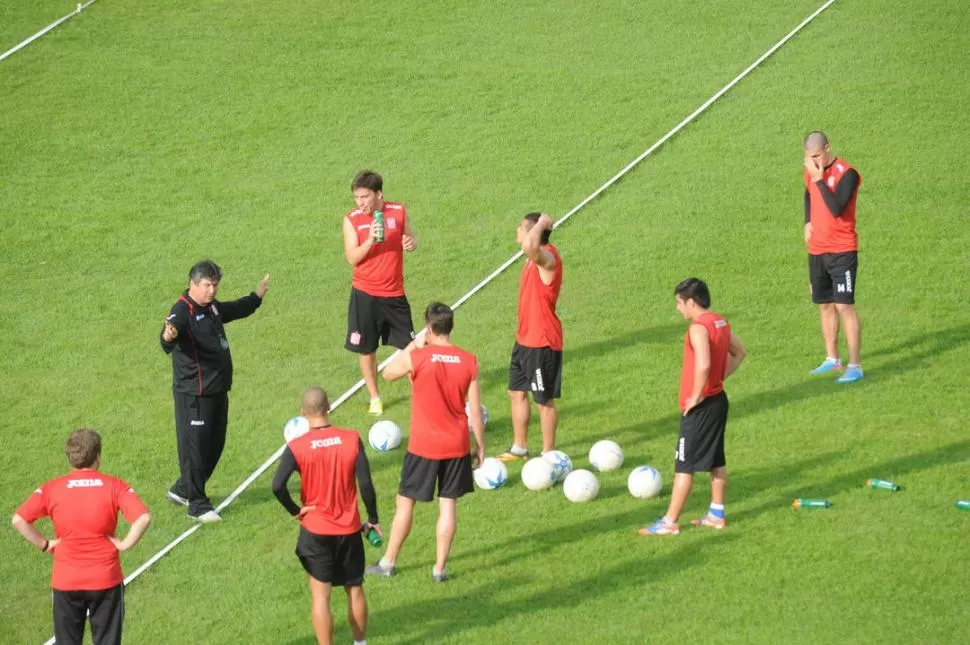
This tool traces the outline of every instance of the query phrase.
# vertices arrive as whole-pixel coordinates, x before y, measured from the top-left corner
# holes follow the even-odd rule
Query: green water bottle
[[[890,481],[878,479],[870,479],[866,481],[866,486],[871,487],[869,488],[891,491],[898,491],[903,488],[899,485]]]
[[[384,228],[385,220],[383,212],[380,210],[376,210],[373,215],[373,221],[372,226],[380,226],[380,233],[374,238],[376,242],[385,242],[385,233]]]
[[[821,499],[799,498],[794,500],[792,505],[794,509],[811,508],[830,508],[833,504],[827,499]]]
[[[372,546],[376,547],[380,547],[383,543],[383,539],[381,535],[372,527],[365,531],[365,536],[367,540]]]
[[[970,511],[970,499],[965,499],[961,500],[957,500],[956,503],[957,508],[961,510],[965,510]]]

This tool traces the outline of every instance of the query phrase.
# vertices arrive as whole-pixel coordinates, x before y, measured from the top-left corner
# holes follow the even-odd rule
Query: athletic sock
[[[509,452],[517,456],[524,456],[529,453],[527,448],[522,448],[514,444],[510,448]]]
[[[861,368],[861,364],[857,364],[849,363],[847,367],[851,369],[857,369]]]
[[[835,362],[839,362],[839,357],[836,357],[828,356],[827,359],[829,361]]]
[[[383,556],[378,563],[381,568],[386,569],[391,568],[395,566],[394,563],[389,563]]]
[[[677,524],[676,520],[671,520],[667,515],[663,516],[662,521],[665,525],[669,526],[673,526]]]
[[[367,645],[367,643],[366,639],[362,640],[355,640],[353,641],[353,645]]]
[[[708,514],[712,516],[720,519],[724,519],[725,515],[724,508],[724,504],[716,504],[712,503],[709,508]]]
[[[435,566],[433,566],[432,571],[433,575],[438,576],[436,575],[441,575],[444,571],[445,570],[440,570]]]

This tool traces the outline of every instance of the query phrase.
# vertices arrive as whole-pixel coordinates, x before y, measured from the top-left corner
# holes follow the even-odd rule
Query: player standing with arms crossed
[[[131,487],[124,481],[101,472],[101,436],[92,429],[81,428],[73,432],[67,440],[65,450],[72,469],[70,473],[42,484],[27,501],[19,507],[13,517],[12,524],[26,540],[44,552],[53,554],[52,589],[52,605],[55,640],[60,645],[81,645],[87,616],[90,615],[93,645],[117,645],[121,643],[124,614],[124,586],[119,554],[132,548],[141,538],[151,521],[147,508]],[[39,519],[48,515],[51,519],[56,537],[48,541],[32,524]],[[131,527],[123,540],[115,537],[119,510]]]
[[[367,573],[388,577],[395,575],[396,559],[411,530],[415,501],[431,502],[437,484],[439,515],[436,528],[436,558],[432,573],[433,583],[449,580],[446,565],[457,527],[457,499],[474,490],[469,434],[469,419],[465,412],[466,399],[471,409],[471,429],[476,437],[478,462],[484,458],[484,425],[481,409],[477,359],[474,355],[451,344],[450,337],[454,324],[454,314],[450,307],[441,303],[430,303],[425,312],[426,330],[404,349],[384,370],[384,378],[390,382],[409,374],[412,387],[411,419],[407,452],[404,459],[396,508],[386,552],[378,564],[366,569]]]
[[[351,184],[356,206],[343,220],[343,230],[345,258],[353,268],[352,287],[348,308],[348,329],[345,348],[359,355],[361,373],[370,396],[369,413],[376,416],[383,415],[383,403],[378,389],[376,352],[379,342],[402,349],[415,337],[410,306],[405,293],[403,269],[403,252],[416,250],[416,239],[404,204],[384,201],[382,176],[374,172],[365,170],[358,173]]]
[[[312,603],[312,621],[318,645],[331,645],[333,637],[333,620],[330,608],[331,586],[344,586],[348,601],[348,618],[355,645],[366,645],[368,610],[362,585],[365,565],[357,492],[358,486],[368,514],[364,529],[374,528],[382,536],[377,513],[376,495],[364,446],[357,431],[335,428],[329,421],[329,402],[325,390],[311,386],[302,395],[301,413],[309,422],[311,430],[287,443],[272,484],[274,494],[287,511],[302,523],[295,553],[308,574]],[[286,483],[294,471],[300,473],[302,506],[297,506],[289,494]]]
[[[496,457],[503,462],[527,460],[529,455],[527,438],[531,412],[528,396],[530,390],[538,409],[542,439],[542,453],[555,449],[558,414],[555,401],[561,395],[563,334],[562,325],[556,313],[556,307],[563,279],[563,267],[561,258],[555,246],[548,242],[554,222],[546,213],[531,212],[517,226],[516,240],[526,258],[520,279],[518,302],[518,328],[510,362],[508,390],[513,427],[513,443],[509,450]]]
[[[813,302],[819,306],[826,358],[811,374],[818,375],[843,369],[838,349],[838,336],[840,324],[845,333],[849,362],[843,374],[835,380],[840,383],[853,383],[863,378],[860,356],[861,338],[861,324],[854,304],[858,266],[858,239],[856,231],[856,203],[861,177],[852,165],[832,154],[826,134],[815,130],[804,139],[805,224],[804,235],[809,255],[809,276]]]
[[[677,285],[675,291],[677,311],[689,321],[689,327],[684,339],[683,362],[680,386],[679,405],[682,414],[675,460],[675,474],[670,503],[665,516],[649,527],[639,529],[644,536],[675,535],[680,531],[678,520],[692,487],[694,472],[711,472],[711,503],[708,512],[703,518],[691,521],[694,525],[721,529],[726,526],[724,507],[727,475],[724,442],[728,409],[728,400],[723,388],[723,380],[734,373],[745,357],[745,349],[724,318],[710,310],[711,300],[707,284],[696,278],[688,278]]]

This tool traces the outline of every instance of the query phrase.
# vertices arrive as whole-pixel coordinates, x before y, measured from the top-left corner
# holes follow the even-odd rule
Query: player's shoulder
[[[352,220],[360,216],[365,214],[364,210],[360,208],[354,208],[345,215],[345,219]]]
[[[406,210],[406,206],[402,203],[398,202],[394,202],[384,201],[384,212],[403,212]]]
[[[187,313],[189,309],[189,305],[183,296],[180,296],[173,304],[170,309],[170,314],[183,313]]]

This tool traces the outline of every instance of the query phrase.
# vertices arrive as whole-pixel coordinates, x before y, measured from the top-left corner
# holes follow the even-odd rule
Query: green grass
[[[706,113],[555,234],[568,272],[559,310],[567,330],[560,444],[581,467],[594,440],[611,436],[625,448],[628,466],[652,463],[669,479],[677,429],[676,392],[683,324],[673,308],[672,286],[688,275],[701,275],[749,349],[749,359],[730,383],[728,531],[686,530],[679,538],[646,542],[634,530],[663,511],[667,498],[638,503],[625,492],[626,470],[601,475],[601,497],[588,505],[569,504],[558,490],[530,494],[519,483],[464,499],[449,585],[431,586],[434,507],[420,507],[395,580],[368,583],[372,643],[788,642],[959,643],[970,619],[966,538],[970,515],[954,510],[953,499],[970,496],[970,442],[963,427],[970,358],[970,314],[963,302],[967,266],[965,112],[970,82],[962,2],[840,1]],[[645,149],[817,7],[816,1],[404,3],[116,2],[105,0],[0,65],[2,267],[0,417],[0,506],[11,513],[38,483],[65,470],[62,443],[73,426],[92,425],[105,435],[105,470],[129,480],[153,509],[155,524],[123,564],[129,572],[188,527],[185,516],[162,500],[176,472],[168,361],[156,345],[159,325],[195,259],[212,256],[225,268],[222,296],[242,295],[268,270],[274,275],[266,305],[252,318],[229,326],[236,364],[228,449],[208,489],[220,500],[276,449],[303,387],[319,382],[337,396],[357,380],[356,361],[342,349],[349,273],[341,255],[340,218],[350,206],[349,180],[358,168],[371,166],[385,174],[387,196],[409,204],[421,248],[407,259],[407,291],[417,311],[434,298],[453,302],[514,252],[514,228],[523,213],[539,207],[560,216]],[[132,643],[312,643],[304,576],[292,552],[297,530],[272,497],[267,474],[226,511],[224,524],[200,530],[131,585],[126,637]],[[808,302],[801,228],[800,138],[819,127],[864,176],[859,206],[862,265],[858,282],[867,379],[852,388],[806,377],[821,354],[816,313]],[[511,431],[503,382],[514,331],[517,269],[502,275],[459,310],[456,341],[480,355],[491,453],[505,448]],[[49,636],[48,563],[10,530],[0,540],[0,643],[40,643]],[[14,0],[3,7],[0,40],[9,47],[64,13],[57,4]],[[372,455],[383,519],[389,523],[401,453]],[[365,400],[358,395],[333,415],[338,424],[366,429]],[[389,418],[408,421],[407,386],[386,386]],[[830,511],[795,513],[789,506],[795,496],[826,496],[836,504]],[[870,476],[894,479],[907,488],[897,495],[862,489]],[[349,640],[342,597],[335,598],[337,641]],[[703,511],[707,484],[701,476],[687,516]]]

